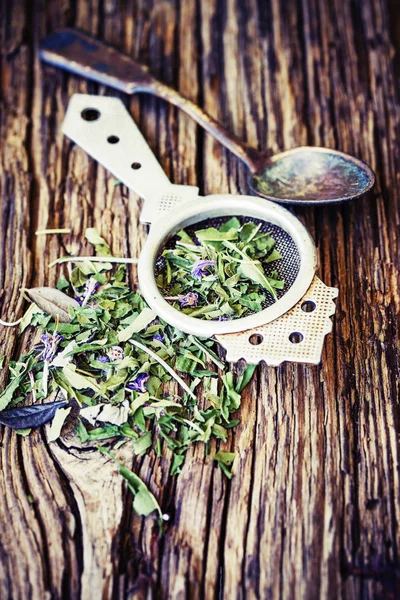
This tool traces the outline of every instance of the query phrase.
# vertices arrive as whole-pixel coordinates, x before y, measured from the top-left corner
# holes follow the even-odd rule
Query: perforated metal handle
[[[243,358],[249,363],[256,364],[264,360],[269,366],[277,366],[286,361],[302,363],[317,364],[321,361],[321,357],[325,336],[332,331],[332,322],[330,318],[335,313],[335,305],[334,300],[338,295],[338,289],[326,286],[316,275],[310,287],[300,301],[290,310],[283,315],[271,322],[256,328],[238,333],[217,335],[218,342],[227,350],[226,359],[231,362],[235,362]]]
[[[159,213],[172,209],[175,204],[198,197],[198,187],[174,185],[170,181],[129,113],[120,99],[93,95],[75,94],[71,98],[63,125],[63,132],[121,181],[145,200],[145,206],[141,216],[141,222],[153,222]]]

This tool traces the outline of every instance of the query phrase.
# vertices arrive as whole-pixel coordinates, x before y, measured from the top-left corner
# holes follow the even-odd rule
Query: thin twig
[[[49,264],[49,269],[57,264],[72,262],[84,262],[88,261],[93,262],[109,263],[126,264],[137,264],[140,259],[134,258],[106,257],[95,256],[77,256],[73,257],[62,257],[54,261]]]
[[[148,348],[139,342],[132,339],[129,342],[146,353],[159,363],[181,386],[193,399],[197,399],[195,395],[192,391],[187,385],[173,369],[162,359],[158,355]]]
[[[39,230],[35,232],[35,235],[45,235],[56,234],[67,233],[65,234],[71,233],[72,230],[69,228],[60,228],[56,229],[47,229]]]
[[[14,322],[7,322],[0,319],[0,325],[2,325],[8,327],[13,327],[19,325],[22,321],[22,316],[21,318]]]

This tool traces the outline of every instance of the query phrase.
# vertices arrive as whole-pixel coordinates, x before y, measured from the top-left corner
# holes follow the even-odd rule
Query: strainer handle
[[[120,99],[93,95],[75,94],[70,101],[62,128],[64,133],[128,187],[133,190],[144,199],[144,207],[140,216],[141,222],[152,223],[161,213],[169,211],[179,204],[197,198],[199,190],[196,186],[175,185],[170,182],[148,144],[129,113]]]
[[[63,133],[84,149],[88,154],[94,158],[127,186],[146,199],[161,189],[172,185],[152,151],[122,102],[119,98],[114,98],[82,94],[74,94],[69,103],[62,129]]]

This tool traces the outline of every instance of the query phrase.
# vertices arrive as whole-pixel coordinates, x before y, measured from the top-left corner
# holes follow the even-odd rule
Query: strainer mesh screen
[[[241,225],[251,221],[257,225],[261,224],[260,231],[265,233],[269,232],[275,241],[275,247],[283,258],[263,265],[266,276],[271,276],[274,271],[278,273],[280,279],[284,280],[285,284],[283,290],[276,290],[278,300],[274,300],[270,294],[265,291],[262,307],[264,309],[278,301],[286,293],[296,280],[300,267],[300,255],[295,243],[288,233],[278,226],[268,222],[249,217],[238,216]],[[223,224],[236,215],[232,215],[228,217],[220,217],[204,220],[184,228],[187,233],[194,239],[197,230],[213,227],[218,228]],[[154,272],[156,278],[163,269],[165,265],[165,260],[162,256],[163,250],[173,248],[179,238],[176,236],[171,236],[161,248],[159,255],[155,263]],[[252,314],[252,311],[248,310],[245,315]],[[243,314],[241,317],[230,317],[233,318],[242,318]],[[173,278],[171,285],[175,282]]]

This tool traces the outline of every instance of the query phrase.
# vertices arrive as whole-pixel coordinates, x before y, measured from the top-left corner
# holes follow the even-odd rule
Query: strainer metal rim
[[[194,202],[187,202],[166,214],[162,214],[152,227],[139,259],[138,270],[139,284],[143,295],[149,305],[158,316],[171,325],[187,333],[207,338],[220,334],[241,332],[270,322],[284,314],[300,300],[311,284],[317,265],[317,255],[314,242],[304,225],[289,211],[275,203],[249,196],[238,196],[227,194],[200,197]],[[187,315],[172,307],[163,297],[157,286],[154,275],[154,266],[164,241],[181,229],[200,221],[221,216],[236,216],[251,217],[269,222],[282,228],[293,238],[300,255],[300,268],[295,281],[283,297],[270,306],[257,313],[230,321],[205,321]]]

